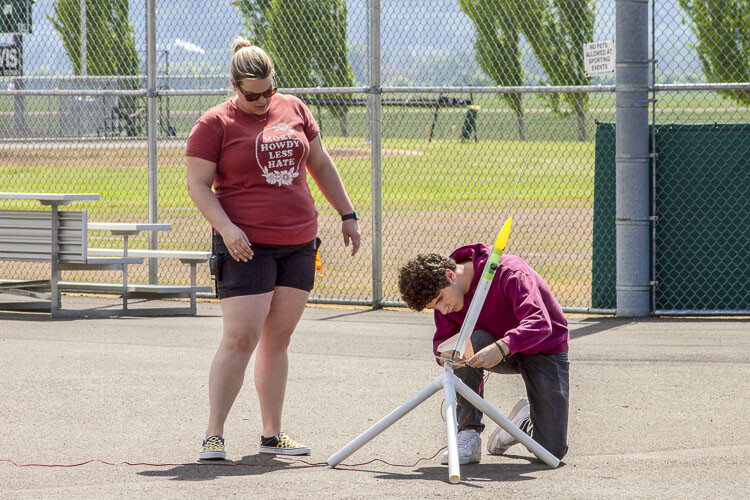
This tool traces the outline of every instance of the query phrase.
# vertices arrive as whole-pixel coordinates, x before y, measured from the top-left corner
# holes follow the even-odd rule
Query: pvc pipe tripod
[[[462,358],[482,308],[509,237],[513,217],[509,217],[497,235],[491,253],[486,262],[474,295],[459,333],[451,358],[444,362],[444,372],[430,384],[370,428],[328,459],[327,464],[334,467],[409,412],[442,388],[445,396],[445,418],[447,429],[449,480],[452,484],[460,482],[460,474],[457,441],[456,402],[456,391],[463,396],[477,409],[488,416],[541,460],[552,468],[559,466],[559,460],[516,426],[456,377],[451,367],[457,353]],[[527,156],[521,170],[525,167]]]
[[[451,483],[460,483],[460,475],[457,440],[456,401],[456,391],[463,396],[477,409],[488,416],[541,460],[552,468],[559,466],[559,460],[516,426],[456,377],[451,367],[456,355],[462,358],[483,306],[509,237],[513,217],[509,217],[503,225],[496,238],[457,338],[450,360],[444,361],[444,372],[431,383],[328,459],[327,463],[333,468],[338,464],[442,388],[445,396],[445,418],[447,430],[449,477]],[[528,158],[527,154],[511,195],[512,199]]]
[[[460,472],[457,441],[456,398],[456,392],[462,395],[474,406],[490,418],[528,449],[532,453],[549,466],[555,469],[559,464],[559,460],[520,429],[466,385],[453,372],[447,361],[444,365],[444,372],[423,389],[379,421],[332,456],[327,461],[330,467],[335,467],[352,454],[412,410],[428,399],[442,388],[445,396],[445,418],[447,430],[449,482],[454,483],[460,482]]]

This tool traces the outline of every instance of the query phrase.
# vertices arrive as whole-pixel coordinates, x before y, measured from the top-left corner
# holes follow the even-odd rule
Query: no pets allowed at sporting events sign
[[[586,77],[591,77],[615,72],[615,40],[608,40],[585,44],[583,45],[584,57],[584,69]]]

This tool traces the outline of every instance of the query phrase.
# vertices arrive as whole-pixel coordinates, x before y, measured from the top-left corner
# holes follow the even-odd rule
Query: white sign
[[[21,74],[20,59],[17,45],[0,45],[0,76],[20,76]]]
[[[583,45],[584,57],[584,65],[585,75],[588,77],[615,72],[615,40],[608,40],[606,41],[594,42]]]

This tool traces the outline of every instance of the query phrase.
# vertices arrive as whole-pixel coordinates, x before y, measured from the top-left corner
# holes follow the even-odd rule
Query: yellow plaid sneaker
[[[311,448],[298,443],[292,439],[291,439],[286,433],[282,432],[276,436],[268,438],[261,436],[259,451],[261,453],[285,455],[309,455],[311,452]]]
[[[203,441],[199,459],[202,460],[222,460],[226,458],[226,455],[223,437],[216,435],[207,438]]]

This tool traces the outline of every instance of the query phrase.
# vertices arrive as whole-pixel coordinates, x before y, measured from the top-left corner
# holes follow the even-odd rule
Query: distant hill
[[[476,66],[474,51],[474,29],[470,20],[461,11],[456,0],[381,0],[382,75],[384,84],[401,85],[453,85],[482,84],[485,78]],[[165,72],[168,59],[170,74],[223,74],[227,72],[230,41],[243,31],[239,10],[227,0],[171,0],[157,3],[157,43],[160,72]],[[681,23],[681,12],[676,0],[659,0],[657,16],[657,30],[660,40],[657,50],[660,74],[668,73],[689,75],[699,71],[699,64],[694,52],[688,45],[694,41],[692,31]],[[48,75],[73,74],[59,37],[47,17],[54,12],[54,1],[38,1],[33,8],[34,34],[24,36],[25,54],[25,70],[27,75]],[[350,58],[358,83],[367,82],[367,21],[366,0],[350,0],[348,25]],[[595,40],[614,39],[615,1],[598,0]],[[131,1],[131,20],[135,27],[137,47],[145,60],[145,1]],[[527,46],[524,52],[524,66],[531,83],[544,77]],[[0,34],[0,43],[10,43],[10,35]],[[197,51],[185,50],[193,45]]]

